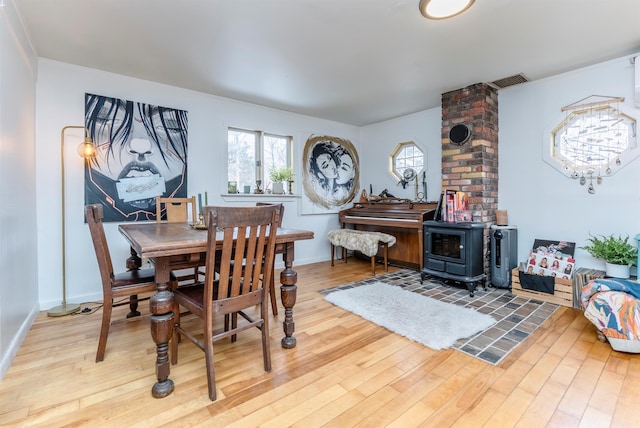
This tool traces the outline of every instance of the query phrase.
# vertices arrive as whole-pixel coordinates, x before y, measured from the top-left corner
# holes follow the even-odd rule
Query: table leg
[[[157,291],[150,299],[151,325],[151,334],[157,348],[156,367],[156,373],[157,381],[152,388],[152,396],[155,398],[162,398],[167,396],[173,392],[174,388],[173,382],[169,377],[170,372],[169,351],[169,341],[173,333],[174,319],[173,311],[174,297],[169,282],[170,278],[169,263],[168,258],[157,258],[155,264],[156,273]]]
[[[289,349],[296,347],[296,340],[293,336],[295,328],[295,324],[293,320],[293,308],[296,302],[297,294],[297,272],[293,269],[294,249],[294,242],[285,244],[283,255],[283,260],[286,268],[280,273],[281,289],[281,298],[285,311],[285,316],[283,322],[283,328],[285,335],[281,342],[282,348]]]

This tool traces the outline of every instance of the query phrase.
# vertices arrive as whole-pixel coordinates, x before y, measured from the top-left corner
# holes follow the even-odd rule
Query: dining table
[[[203,260],[207,250],[207,229],[185,223],[128,223],[119,225],[119,231],[129,243],[131,248],[131,256],[127,261],[127,269],[140,267],[142,257],[152,260],[155,265],[155,277],[157,292],[150,298],[151,326],[151,336],[156,345],[156,382],[152,388],[152,396],[156,398],[166,397],[174,391],[174,382],[170,379],[169,344],[174,326],[174,316],[173,312],[174,298],[170,284],[170,279],[173,261],[178,260],[192,261]],[[296,347],[296,339],[293,335],[294,331],[293,309],[296,302],[297,288],[297,274],[293,267],[296,241],[314,239],[313,231],[284,228],[278,228],[276,240],[276,253],[282,255],[284,267],[280,274],[281,290],[281,299],[285,314],[283,321],[284,336],[281,341],[282,348],[289,349]],[[222,245],[222,232],[218,232],[216,238],[220,249]]]

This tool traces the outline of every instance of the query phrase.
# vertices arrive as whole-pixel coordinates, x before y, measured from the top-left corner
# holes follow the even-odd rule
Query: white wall
[[[572,241],[578,246],[585,245],[589,234],[614,234],[629,235],[632,243],[636,246],[635,235],[640,233],[640,159],[636,159],[612,176],[604,176],[601,186],[594,183],[596,194],[588,194],[587,185],[581,186],[576,180],[566,177],[543,160],[544,140],[548,140],[551,129],[564,118],[561,108],[591,95],[625,97],[624,107],[640,118],[640,112],[634,105],[634,89],[633,69],[628,56],[550,78],[502,89],[499,94],[499,208],[508,210],[510,223],[518,226],[519,261],[524,261],[535,238]],[[576,249],[576,265],[604,269],[603,262],[594,259],[584,250]]]
[[[405,190],[398,184],[398,180],[389,171],[390,164],[389,155],[400,142],[414,141],[426,154],[426,165],[427,199],[431,201],[437,201],[440,195],[442,178],[441,173],[441,107],[436,108],[379,123],[361,128],[360,139],[361,143],[360,160],[362,165],[361,186],[369,192],[371,183],[375,195],[386,189],[396,197],[413,199],[415,194],[414,184],[408,186]],[[418,191],[422,191],[422,186],[420,182]]]
[[[294,159],[301,159],[304,144],[310,133],[335,136],[351,140],[358,150],[358,128],[351,126],[271,109],[141,80],[44,59],[40,59],[37,86],[37,106],[36,147],[38,218],[39,300],[43,309],[58,305],[61,298],[61,270],[60,131],[66,125],[84,125],[84,96],[85,92],[182,109],[189,111],[188,194],[208,192],[210,204],[232,204],[219,197],[226,190],[226,126],[231,125],[294,136]],[[68,130],[65,141],[67,257],[67,302],[77,303],[102,299],[102,294],[95,256],[83,215],[84,196],[83,189],[83,163],[76,153],[76,147],[82,140],[83,130]],[[296,265],[329,259],[328,230],[337,227],[337,216],[333,214],[299,216],[298,200],[286,199],[284,226],[312,230],[316,238],[312,241],[303,241],[296,244]],[[117,230],[117,224],[109,223],[105,227],[116,270],[124,269],[124,261],[129,255],[129,246]],[[302,190],[301,183],[295,183],[298,193]],[[299,163],[294,170],[302,171]]]
[[[16,13],[14,4],[10,1],[0,8],[0,201],[0,271],[2,275],[0,282],[0,380],[4,376],[38,312],[37,251],[34,149],[36,59],[23,31]]]

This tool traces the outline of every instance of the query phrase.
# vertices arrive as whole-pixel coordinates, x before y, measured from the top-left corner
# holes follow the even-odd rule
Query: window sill
[[[267,193],[263,194],[251,194],[238,193],[236,194],[220,194],[224,201],[251,201],[262,200],[267,199],[271,201],[291,201],[300,198],[300,195],[296,194],[271,194]]]

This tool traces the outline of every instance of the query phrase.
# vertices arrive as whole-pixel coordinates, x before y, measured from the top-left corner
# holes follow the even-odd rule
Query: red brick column
[[[441,132],[442,154],[442,190],[451,189],[468,193],[469,209],[473,211],[473,221],[486,223],[484,253],[487,255],[489,226],[495,223],[495,211],[498,207],[498,98],[496,89],[484,83],[478,83],[468,87],[442,94],[442,128]],[[453,144],[449,141],[449,131],[455,124],[465,124],[472,130],[469,140],[461,146]],[[489,264],[485,261],[485,273],[489,271]]]

